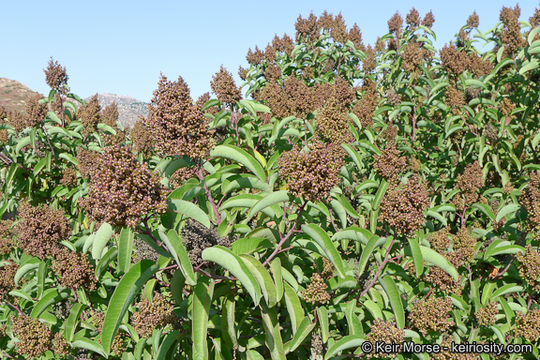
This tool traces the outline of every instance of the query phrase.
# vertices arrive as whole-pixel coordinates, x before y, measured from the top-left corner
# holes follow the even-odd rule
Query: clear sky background
[[[294,24],[299,14],[306,18],[312,10],[317,17],[325,10],[334,14],[341,12],[349,29],[356,21],[362,32],[365,44],[373,44],[378,37],[387,33],[387,21],[397,10],[404,17],[413,6],[424,16],[429,10],[433,11],[436,20],[433,29],[437,35],[436,48],[440,48],[454,37],[471,13],[476,10],[480,19],[480,30],[486,32],[498,22],[501,6],[514,6],[516,1],[487,0],[479,1],[406,0],[350,1],[254,1],[120,1],[110,0],[76,1],[48,1],[0,0],[1,49],[0,54],[0,76],[16,80],[43,94],[49,93],[43,71],[51,56],[66,67],[72,92],[84,97],[99,93],[112,93],[131,96],[149,102],[159,79],[160,72],[175,81],[181,75],[189,85],[195,98],[210,89],[210,80],[222,64],[237,77],[238,65],[247,66],[245,56],[248,50],[258,45],[263,50],[276,34],[280,36],[285,33],[294,38]],[[539,5],[538,1],[518,1],[521,8],[521,20],[527,20]]]

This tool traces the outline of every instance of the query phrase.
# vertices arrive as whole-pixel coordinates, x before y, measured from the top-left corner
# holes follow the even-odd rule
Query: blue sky
[[[334,14],[341,12],[349,28],[356,22],[362,31],[365,44],[372,43],[387,32],[387,21],[397,10],[404,17],[414,5],[423,17],[431,9],[436,20],[433,29],[437,35],[437,49],[452,39],[475,9],[480,18],[480,31],[487,31],[497,23],[501,6],[514,6],[517,2],[496,0],[484,1],[411,1],[401,0],[383,1],[281,1],[134,1],[20,1],[0,0],[2,54],[0,58],[0,76],[20,81],[31,88],[44,94],[48,92],[43,70],[51,56],[67,68],[71,90],[84,98],[98,92],[132,96],[144,101],[149,101],[159,79],[160,71],[170,79],[182,76],[190,86],[194,98],[210,89],[210,80],[222,64],[237,77],[238,65],[246,66],[245,54],[256,45],[264,49],[274,36],[285,33],[294,38],[294,24],[299,14],[306,16],[312,11],[319,16],[325,9]],[[521,20],[527,20],[539,5],[537,1],[518,1],[521,8]]]

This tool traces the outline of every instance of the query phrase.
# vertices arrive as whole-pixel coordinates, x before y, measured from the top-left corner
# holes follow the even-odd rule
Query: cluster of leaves
[[[118,122],[115,105],[101,110],[96,96],[87,103],[69,91],[66,69],[51,60],[45,74],[51,89],[48,98],[31,100],[25,114],[0,112],[0,216],[0,356],[52,359],[112,358],[133,359],[282,359],[291,358],[336,359],[360,356],[363,341],[434,343],[467,342],[528,344],[530,353],[508,354],[508,358],[538,359],[540,343],[540,167],[539,162],[540,12],[520,23],[520,9],[502,8],[499,23],[485,34],[476,29],[480,19],[473,13],[454,41],[438,52],[432,47],[434,14],[423,17],[413,8],[404,20],[397,12],[388,23],[389,32],[373,46],[364,46],[358,26],[347,29],[341,15],[324,14],[296,20],[296,38],[276,37],[264,50],[248,51],[249,68],[238,71],[245,84],[238,88],[228,70],[221,68],[210,83],[216,99],[206,94],[194,102],[185,81],[160,79],[147,116],[127,132]],[[368,354],[368,358],[409,358],[410,354]],[[462,358],[446,352],[432,355],[435,359]],[[481,53],[474,45],[477,41],[491,50]],[[475,354],[486,360],[493,354]]]

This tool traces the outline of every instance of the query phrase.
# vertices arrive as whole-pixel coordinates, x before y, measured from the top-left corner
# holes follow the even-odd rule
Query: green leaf
[[[306,338],[311,332],[316,325],[315,321],[312,323],[309,317],[306,316],[301,322],[297,331],[294,336],[290,341],[285,344],[285,349],[286,353],[293,352],[303,343]]]
[[[259,261],[253,257],[249,255],[240,255],[240,257],[244,262],[254,276],[258,283],[262,291],[265,300],[267,305],[271,308],[275,306],[277,302],[277,294],[276,287],[269,273]]]
[[[492,209],[489,205],[480,203],[476,203],[471,206],[479,210],[487,216],[488,216],[489,219],[493,221],[496,219],[495,214],[494,214]]]
[[[409,236],[408,239],[411,250],[415,267],[416,275],[418,277],[420,277],[424,270],[424,262],[421,250],[417,238],[413,236]]]
[[[366,266],[370,256],[377,245],[379,240],[378,236],[372,235],[371,237],[364,248],[363,247],[362,253],[359,260],[358,267],[358,273],[361,274],[364,272],[365,266]]]
[[[288,201],[289,199],[288,190],[280,190],[263,196],[263,198],[256,203],[251,209],[248,214],[247,218],[242,223],[247,223],[260,211],[272,205]]]
[[[214,289],[214,284],[213,280],[206,278],[202,278],[194,288],[193,298],[192,319],[193,359],[198,360],[207,360],[208,358],[207,332],[210,307],[212,301]]]
[[[74,156],[68,153],[64,152],[63,152],[59,154],[59,157],[64,159],[70,162],[76,166],[78,166],[78,162]]]
[[[342,278],[346,277],[345,276],[345,268],[343,262],[339,253],[331,240],[326,232],[319,226],[315,224],[305,224],[301,227],[304,232],[314,240],[323,250],[325,254],[320,254],[327,257],[334,265],[338,275]]]
[[[405,315],[404,310],[399,291],[393,279],[389,275],[379,279],[380,282],[388,296],[393,310],[396,318],[396,323],[399,328],[403,329],[405,325]]]
[[[72,307],[70,311],[70,315],[64,323],[64,334],[67,341],[70,342],[72,341],[77,325],[80,320],[80,316],[85,307],[85,305],[79,303],[75,303]]]
[[[133,246],[134,234],[132,230],[128,227],[124,227],[121,231],[119,240],[118,255],[118,270],[120,274],[127,273],[131,265],[131,259]]]
[[[197,284],[196,276],[194,272],[193,267],[190,261],[189,256],[178,234],[174,229],[170,229],[166,236],[162,231],[158,231],[160,238],[167,247],[169,251],[178,265],[188,284],[193,286]]]
[[[496,290],[492,293],[491,298],[493,299],[499,296],[505,295],[505,294],[517,292],[520,293],[525,289],[521,286],[516,284],[505,284]]]
[[[219,145],[212,150],[210,154],[211,157],[221,157],[230,159],[238,162],[243,165],[257,176],[262,181],[266,182],[266,174],[264,169],[258,161],[246,151],[233,145],[228,144],[226,145]]]
[[[372,207],[373,210],[378,210],[381,201],[388,188],[389,184],[387,181],[383,180],[382,179],[376,194],[373,200]]]
[[[459,277],[457,271],[453,265],[443,256],[432,249],[424,246],[420,245],[420,249],[423,257],[425,261],[431,264],[435,265],[439,267],[445,271],[457,281]]]
[[[102,255],[103,250],[107,244],[114,232],[111,225],[107,223],[103,223],[93,237],[92,256],[94,260],[100,260]]]
[[[155,263],[150,260],[143,260],[132,266],[130,270],[124,275],[118,284],[109,302],[102,329],[101,340],[106,353],[110,352],[112,342],[126,312],[140,290],[159,268],[159,264]]]
[[[280,257],[276,257],[271,261],[270,266],[272,272],[274,283],[276,287],[276,296],[278,303],[282,299],[284,291],[283,284],[283,280],[281,270],[281,262],[279,258]]]
[[[284,348],[282,339],[280,331],[280,323],[279,323],[276,310],[273,308],[269,308],[265,305],[261,303],[261,315],[266,337],[266,345],[270,351],[271,357],[274,360],[286,360]]]
[[[498,211],[497,214],[495,221],[498,222],[502,219],[506,217],[507,215],[515,213],[521,206],[518,204],[508,204]]]
[[[290,317],[292,329],[293,334],[295,334],[299,327],[301,322],[305,316],[304,311],[301,304],[299,299],[294,289],[286,282],[283,283],[284,289],[284,297],[288,313]]]
[[[59,292],[56,288],[52,288],[44,291],[44,292],[39,302],[33,306],[32,311],[30,315],[33,318],[37,318],[52,304],[59,301],[63,298],[67,298],[68,295],[66,290]]]
[[[87,338],[83,337],[77,337],[73,342],[72,340],[71,346],[75,348],[80,348],[92,351],[106,358],[108,358],[107,354],[108,352],[104,350],[104,347],[100,344]]]
[[[182,200],[174,199],[168,201],[169,207],[172,211],[179,213],[188,217],[196,220],[208,228],[211,226],[209,217],[203,210],[196,205],[188,201]]]
[[[344,350],[352,348],[356,348],[360,346],[365,341],[363,336],[357,335],[350,335],[344,337],[338,341],[336,341],[333,345],[329,347],[324,359],[327,360],[331,359],[335,355]]]
[[[163,360],[168,359],[171,357],[167,357],[168,352],[177,340],[180,333],[180,331],[178,330],[174,330],[165,336],[165,338],[160,345],[157,352],[156,359],[159,360]]]
[[[329,321],[328,312],[327,308],[323,306],[318,306],[317,309],[318,320],[320,325],[321,334],[323,343],[327,343],[330,334],[329,333]]]
[[[255,306],[258,306],[261,296],[261,290],[259,285],[254,276],[241,258],[228,249],[222,246],[215,246],[210,248],[206,248],[202,253],[203,260],[215,262],[227,270],[238,279],[253,299]]]

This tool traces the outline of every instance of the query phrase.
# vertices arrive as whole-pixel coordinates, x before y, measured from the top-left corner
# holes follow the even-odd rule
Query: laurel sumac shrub
[[[220,68],[210,83],[212,92],[194,100],[184,79],[159,79],[148,113],[132,130],[122,128],[115,105],[102,109],[96,95],[87,103],[69,90],[67,70],[52,58],[44,72],[51,90],[48,97],[31,99],[24,113],[0,111],[0,358],[56,359],[317,359],[370,358],[433,359],[506,358],[490,346],[485,353],[456,354],[446,348],[433,354],[367,351],[362,342],[437,344],[521,344],[523,351],[514,358],[538,359],[540,342],[540,118],[540,11],[529,19],[521,19],[519,6],[501,9],[499,23],[485,35],[478,30],[479,16],[474,12],[452,40],[439,50],[433,48],[435,13],[421,15],[415,8],[403,17],[397,13],[388,21],[388,31],[373,44],[364,44],[359,25],[347,26],[341,15],[298,16],[294,36],[276,36],[267,46],[248,51],[248,67],[238,69],[243,84],[237,84],[228,69]]]

